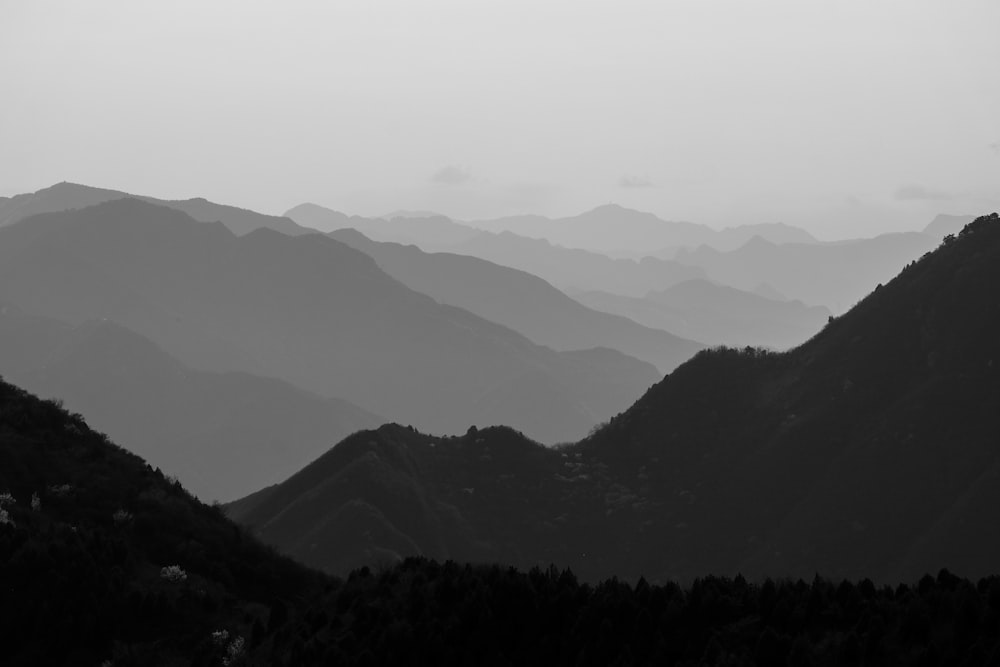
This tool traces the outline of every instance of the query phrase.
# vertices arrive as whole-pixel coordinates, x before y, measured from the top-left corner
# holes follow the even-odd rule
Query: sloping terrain
[[[688,579],[703,571],[809,577],[814,572],[892,581],[947,567],[971,577],[993,572],[1000,553],[997,531],[1000,398],[1000,221],[995,215],[978,219],[956,238],[906,269],[804,345],[783,354],[748,348],[704,351],[662,380],[634,405],[581,443],[554,450],[542,448],[506,428],[475,432],[456,438],[433,438],[397,426],[356,434],[296,475],[234,512],[267,542],[314,565],[334,570],[365,560],[420,554],[530,565],[551,560],[593,579],[609,576]]]
[[[834,657],[841,663],[982,664],[998,657],[1000,584],[996,577],[970,583],[944,570],[913,583],[877,589],[869,579],[857,583],[820,578],[761,582],[706,576],[686,587],[608,580],[595,585],[580,582],[571,570],[550,565],[522,572],[506,565],[481,566],[410,558],[392,567],[355,569],[346,580],[321,576],[274,554],[211,508],[190,497],[184,489],[91,430],[81,418],[0,381],[0,581],[5,597],[0,609],[0,654],[4,665],[186,665],[467,664],[585,665],[627,663],[813,663]]]
[[[222,664],[223,658],[289,650],[287,639],[275,641],[275,635],[288,620],[297,618],[296,608],[321,593],[326,579],[270,552],[226,519],[219,510],[194,500],[182,487],[88,427],[81,415],[69,414],[50,401],[42,401],[5,382],[0,382],[0,583],[5,595],[0,610],[0,654],[5,665],[145,664],[150,665]]]

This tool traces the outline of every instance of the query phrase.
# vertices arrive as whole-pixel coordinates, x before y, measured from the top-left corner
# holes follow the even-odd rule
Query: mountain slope
[[[510,327],[537,343],[559,350],[569,350],[596,347],[609,347],[656,365],[665,374],[701,349],[701,345],[666,332],[644,327],[626,318],[599,312],[581,305],[541,279],[529,274],[473,257],[448,253],[425,253],[417,247],[371,241],[354,229],[334,231],[330,236],[371,256],[387,273],[414,290],[428,295],[440,302],[462,308],[491,321]]]
[[[671,544],[673,553],[683,560],[700,559],[709,564],[740,563],[744,571],[868,573],[882,577],[912,576],[942,559],[961,572],[985,573],[1000,550],[991,525],[997,518],[990,494],[979,491],[998,459],[995,434],[1000,426],[1000,379],[995,342],[1000,336],[1000,225],[995,214],[968,226],[960,239],[906,268],[894,281],[878,289],[807,344],[781,356],[731,351],[701,355],[662,382],[587,445],[624,467],[655,454],[669,464],[663,479],[697,497],[687,508],[673,504],[688,536]],[[925,537],[931,528],[950,537],[928,549]]]
[[[505,565],[480,566],[415,558],[377,571],[362,567],[343,579],[325,577],[278,557],[221,516],[87,426],[82,419],[0,381],[0,559],[0,584],[4,592],[0,624],[4,665],[152,665],[497,664],[577,665],[630,663],[675,664],[702,662],[781,664],[788,658],[815,663],[834,655],[846,662],[981,664],[999,651],[995,622],[1000,584],[996,576],[973,583],[942,570],[937,577],[923,576],[918,585],[876,588],[871,581],[783,580],[762,582],[706,576],[683,589],[673,582],[660,586],[612,579],[593,586],[580,582],[571,570],[550,565],[522,572]]]
[[[82,419],[0,380],[0,584],[4,591],[4,604],[0,608],[0,633],[4,665],[146,664],[151,665],[220,664],[237,637],[243,638],[230,654],[246,661],[276,657],[291,650],[290,641],[275,638],[282,625],[298,619],[297,607],[316,597],[328,580],[272,553],[211,508],[193,499],[181,487],[88,427]],[[225,641],[212,634],[224,630]]]
[[[665,378],[626,411],[581,443],[554,450],[541,448],[510,430],[471,431],[461,438],[432,438],[396,426],[356,434],[240,512],[238,518],[276,547],[330,570],[367,559],[415,553],[530,565],[550,560],[567,564],[587,579],[610,576],[689,579],[707,570],[729,574],[811,576],[813,572],[894,581],[947,567],[974,577],[992,572],[1000,555],[995,477],[1000,466],[996,435],[1000,427],[1000,219],[995,215],[978,219],[956,239],[907,268],[805,344],[782,354],[746,348],[704,351]],[[368,521],[381,527],[365,534]]]
[[[186,368],[152,342],[110,321],[89,321],[75,327],[52,320],[31,317],[8,305],[0,308],[0,374],[39,395],[59,398],[72,411],[86,414],[91,425],[120,442],[128,442],[131,450],[180,480],[203,500],[229,500],[283,479],[317,457],[332,444],[358,430],[376,426],[384,420],[340,399],[324,399],[277,380],[240,373],[209,373]]]
[[[678,332],[711,345],[750,345],[784,349],[800,344],[819,331],[831,314],[825,307],[807,306],[798,301],[781,301],[703,280],[697,279],[683,282],[659,292],[651,292],[642,299],[625,297],[602,292],[585,292],[571,294],[575,299],[595,309],[618,314],[651,327]]]
[[[185,364],[200,370],[241,371],[278,378],[323,396],[344,398],[372,412],[435,432],[461,431],[482,419],[501,420],[550,443],[580,437],[595,423],[619,411],[657,379],[655,368],[625,355],[597,351],[570,355],[538,346],[513,331],[410,290],[380,270],[369,256],[320,234],[292,237],[262,228],[238,238],[221,224],[199,224],[181,212],[126,198],[81,210],[33,217],[0,230],[0,298],[30,312],[78,324],[89,319],[108,318],[148,338]],[[546,377],[545,388],[529,412],[519,412],[516,394],[525,377]]]

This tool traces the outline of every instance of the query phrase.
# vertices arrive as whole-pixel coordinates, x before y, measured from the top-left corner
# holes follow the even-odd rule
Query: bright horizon
[[[1000,46],[993,32],[1000,23],[1000,4],[990,2],[805,3],[792,1],[691,3],[433,2],[304,3],[6,3],[0,23],[0,74],[6,97],[0,108],[0,196],[33,191],[63,180],[171,199],[198,196],[275,215],[305,201],[368,217],[400,209],[431,210],[463,220],[532,212],[557,218],[609,203],[717,228],[780,221],[829,240],[922,228],[938,213],[979,214],[1000,208]]]

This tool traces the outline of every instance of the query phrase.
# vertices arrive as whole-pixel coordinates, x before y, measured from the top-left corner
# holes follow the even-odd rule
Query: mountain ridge
[[[471,430],[463,436],[440,438],[397,427],[356,434],[342,451],[337,444],[322,460],[345,465],[303,470],[321,481],[315,492],[330,502],[299,506],[305,514],[283,516],[276,489],[239,519],[277,548],[290,548],[282,539],[320,525],[336,529],[322,518],[331,509],[361,503],[387,527],[409,535],[425,556],[511,562],[523,566],[549,561],[566,563],[587,580],[610,576],[689,580],[700,571],[801,576],[818,571],[888,580],[911,577],[945,565],[972,576],[990,572],[1000,549],[992,528],[998,492],[988,482],[1000,467],[994,436],[1000,425],[1000,360],[990,356],[1000,335],[1000,219],[995,215],[979,218],[954,239],[908,266],[891,282],[879,286],[846,315],[833,319],[814,337],[791,352],[724,348],[701,352],[651,388],[639,401],[581,442],[555,449],[544,449],[508,429]],[[300,541],[289,552],[318,567],[340,568],[375,554],[405,556],[393,547],[381,552],[378,539],[353,529],[338,533],[340,548],[327,541],[319,558]],[[424,499],[419,522],[402,511],[390,489],[416,489]],[[308,476],[283,482],[288,497],[313,498]],[[397,479],[387,489],[379,479]]]
[[[586,355],[569,355],[538,346],[512,330],[413,291],[381,270],[369,256],[322,234],[290,236],[264,228],[238,237],[220,223],[203,224],[176,210],[124,198],[77,211],[40,215],[0,229],[0,298],[35,313],[74,323],[105,316],[153,340],[186,365],[208,371],[240,370],[281,379],[322,396],[343,398],[369,411],[435,431],[464,429],[471,420],[494,418],[516,425],[550,443],[573,439],[632,400],[659,377],[653,366],[620,354],[613,370]],[[563,412],[517,414],[515,388],[519,377],[540,372],[550,379],[546,393]],[[506,394],[500,412],[476,413],[476,403],[489,392]]]

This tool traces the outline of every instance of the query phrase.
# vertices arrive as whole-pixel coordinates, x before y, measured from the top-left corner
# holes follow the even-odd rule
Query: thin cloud
[[[1000,141],[996,141],[986,146],[995,154],[1000,156]]]
[[[647,188],[654,187],[654,184],[648,178],[628,174],[623,176],[619,181],[619,186],[623,188]]]
[[[447,165],[433,174],[430,179],[432,183],[450,185],[461,185],[471,180],[472,175],[469,169],[453,165]]]
[[[917,201],[948,200],[955,199],[956,195],[945,191],[932,188],[928,188],[920,185],[909,185],[903,186],[896,190],[894,197],[897,201]]]

